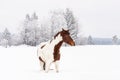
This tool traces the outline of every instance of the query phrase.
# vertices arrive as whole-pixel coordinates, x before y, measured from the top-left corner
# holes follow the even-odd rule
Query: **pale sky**
[[[87,36],[90,35],[94,37],[111,37],[114,35],[118,35],[119,38],[120,36],[120,0],[0,0],[0,31],[4,31],[2,30],[6,27],[12,32],[16,32],[17,30],[15,29],[19,29],[21,23],[27,13],[31,14],[34,12],[36,12],[39,17],[39,19],[43,20],[45,16],[46,18],[50,12],[51,11],[53,11],[57,9],[61,9],[70,8],[73,12],[77,18],[80,24],[81,29],[81,33],[83,36]]]

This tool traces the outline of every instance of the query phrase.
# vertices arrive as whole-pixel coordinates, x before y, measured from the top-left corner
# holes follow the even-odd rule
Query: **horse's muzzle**
[[[75,46],[75,43],[73,42],[72,41],[70,45],[72,46]]]

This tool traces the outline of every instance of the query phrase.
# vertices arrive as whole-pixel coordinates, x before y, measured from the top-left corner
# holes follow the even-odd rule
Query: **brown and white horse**
[[[58,71],[58,62],[60,59],[60,48],[63,42],[64,42],[72,46],[75,46],[75,42],[73,40],[70,36],[69,30],[66,30],[62,29],[62,31],[58,32],[51,41],[45,42],[46,43],[41,43],[37,51],[38,57],[40,61],[41,69],[44,70],[46,71],[44,72],[48,72],[51,64],[52,63],[54,62],[55,64],[55,68],[57,73]]]

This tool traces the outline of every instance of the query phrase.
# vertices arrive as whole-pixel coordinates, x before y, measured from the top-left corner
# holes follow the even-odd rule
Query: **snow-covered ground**
[[[0,80],[120,80],[120,46],[93,46],[88,46],[88,45],[86,46],[67,47],[62,47],[61,50],[61,60],[59,66],[60,68],[59,73],[56,73],[55,70],[51,70],[47,73],[43,72],[45,71],[40,71],[40,67],[38,58],[37,57],[37,47],[22,46],[16,47],[12,47],[6,48],[0,47]],[[52,65],[51,68],[54,68],[54,65]]]

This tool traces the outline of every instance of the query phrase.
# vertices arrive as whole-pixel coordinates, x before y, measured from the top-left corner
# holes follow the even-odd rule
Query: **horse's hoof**
[[[40,71],[44,71],[42,68]]]
[[[48,73],[48,71],[45,71],[45,73]]]

